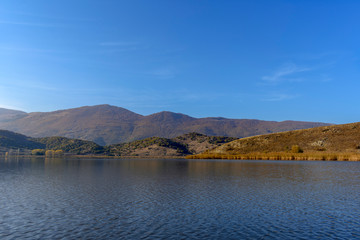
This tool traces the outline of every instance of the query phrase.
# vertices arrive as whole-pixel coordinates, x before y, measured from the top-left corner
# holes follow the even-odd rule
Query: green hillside
[[[45,146],[44,144],[24,135],[5,130],[0,130],[0,147],[4,148],[4,149],[9,148],[16,149],[14,148],[27,149],[44,148]]]
[[[91,141],[87,141],[76,139],[71,139],[63,137],[44,137],[46,138],[41,138],[33,139],[36,141],[44,145],[45,149],[52,150],[62,150],[67,153],[78,154],[103,154],[104,152],[104,148]]]

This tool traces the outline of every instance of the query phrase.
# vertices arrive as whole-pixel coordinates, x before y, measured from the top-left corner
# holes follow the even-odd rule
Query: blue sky
[[[39,111],[50,111],[87,105],[108,104],[119,106],[146,115],[164,110],[183,113],[196,117],[220,116],[230,118],[245,118],[281,121],[288,120],[318,121],[336,123],[360,122],[360,44],[360,1],[252,1],[148,0],[138,1],[102,0],[94,1],[2,0],[0,6],[0,107],[24,110],[28,112]]]

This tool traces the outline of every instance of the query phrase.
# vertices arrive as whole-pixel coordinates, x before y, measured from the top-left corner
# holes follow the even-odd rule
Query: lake
[[[180,239],[360,239],[360,162],[282,161],[240,161],[165,159],[126,159],[122,160],[76,159],[34,159],[0,160],[0,239]]]

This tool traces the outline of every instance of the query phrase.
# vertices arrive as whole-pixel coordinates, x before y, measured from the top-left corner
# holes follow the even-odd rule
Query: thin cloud
[[[0,20],[0,24],[15,25],[31,26],[36,27],[59,27],[58,25],[46,24],[41,23],[27,22],[22,22],[6,21]]]
[[[175,78],[176,74],[176,72],[171,68],[160,68],[162,69],[157,69],[150,72],[148,74],[160,79],[170,79]]]
[[[136,47],[124,47],[122,48],[110,49],[95,51],[95,53],[106,54],[112,54],[126,52],[136,51],[140,49]]]
[[[13,79],[9,81],[6,81],[9,83],[2,84],[2,87],[4,87],[18,90],[23,89],[21,90],[31,89],[44,91],[53,91],[53,92],[57,91],[61,91],[62,90],[58,87],[46,85],[45,83],[37,81],[17,81]]]
[[[263,75],[262,80],[267,82],[270,83],[277,83],[281,81],[288,80],[289,80],[289,79],[285,79],[285,77],[290,77],[295,74],[298,73],[312,71],[313,69],[314,68],[302,67],[298,66],[294,64],[287,64],[289,65],[284,66],[278,70],[273,74],[269,76],[264,76]],[[301,78],[296,78],[297,80]],[[292,77],[290,80],[293,79]]]
[[[98,45],[102,46],[117,47],[130,46],[134,46],[140,44],[137,42],[130,42],[117,41],[113,42],[102,42]]]
[[[65,16],[61,16],[42,14],[36,14],[28,12],[18,11],[12,11],[0,10],[0,13],[2,13],[2,15],[14,15],[30,17],[35,18],[41,18],[48,19],[72,21],[86,21],[91,22],[95,21],[94,19],[86,18],[82,18]]]
[[[302,53],[291,55],[287,55],[282,57],[287,59],[289,59],[287,58],[302,60],[311,61],[327,60],[325,61],[334,60],[353,54],[351,52],[343,51],[326,51],[328,52],[312,53]]]
[[[262,101],[271,102],[277,101],[281,101],[293,99],[298,97],[300,95],[293,95],[280,93],[278,94],[272,94],[267,97],[262,99]]]
[[[99,46],[101,46],[101,50],[97,51],[99,53],[103,53],[108,54],[126,52],[130,51],[134,51],[139,50],[140,47],[141,49],[139,42],[123,41],[111,41],[107,42],[103,42],[99,43]]]
[[[11,52],[15,51],[18,52],[24,52],[41,53],[52,53],[57,52],[57,51],[49,49],[32,48],[20,48],[14,47],[16,48],[12,47],[0,47],[0,50],[7,51],[11,51]]]
[[[25,110],[17,106],[2,104],[0,104],[0,108],[9,109],[14,110],[23,111]]]

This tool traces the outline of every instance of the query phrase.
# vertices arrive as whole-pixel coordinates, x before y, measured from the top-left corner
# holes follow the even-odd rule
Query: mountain
[[[13,121],[17,119],[25,117],[28,114],[26,113],[21,111],[13,110],[8,109],[0,108],[0,122],[6,122]]]
[[[27,113],[10,110],[1,109],[0,114],[0,129],[4,129],[21,133],[33,137],[42,137],[59,136],[93,141],[101,145],[121,143],[153,137],[173,138],[180,135],[191,132],[198,132],[202,134],[216,136],[226,136],[239,138],[262,134],[329,125],[325,123],[290,121],[277,122],[246,119],[204,118],[194,118],[183,114],[170,112],[163,112],[152,114],[147,116],[143,116],[123,108],[107,105],[99,105],[95,106],[88,106],[51,112],[39,112]]]
[[[264,159],[288,159],[311,160],[360,160],[360,122],[356,123],[319,127],[308,129],[284,132],[244,138],[230,142],[219,147],[194,157],[195,158],[234,158],[247,159],[251,158]]]
[[[93,141],[103,145],[110,143],[115,143],[127,141],[131,138],[131,133],[133,129],[133,123],[137,121],[141,116],[126,109],[107,105],[97,105],[99,106],[77,108],[50,112],[38,112],[30,113],[22,117],[4,123],[0,121],[0,128],[24,134],[33,137],[38,137],[61,136],[69,138],[75,138]]]

